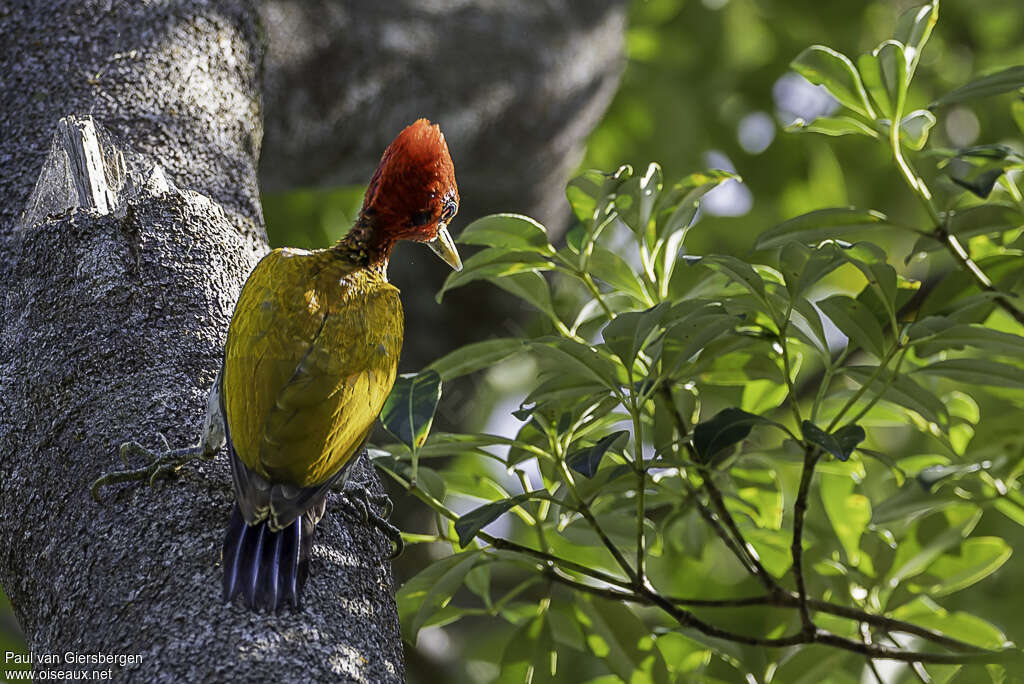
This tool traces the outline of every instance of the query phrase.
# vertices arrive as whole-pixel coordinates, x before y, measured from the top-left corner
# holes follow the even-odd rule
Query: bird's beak
[[[435,238],[427,242],[432,251],[436,254],[455,270],[459,272],[462,268],[462,263],[452,238],[445,225],[442,224],[439,228]]]

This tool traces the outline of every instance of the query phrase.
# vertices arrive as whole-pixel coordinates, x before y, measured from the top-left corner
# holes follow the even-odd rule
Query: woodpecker
[[[389,254],[399,240],[424,242],[454,269],[461,270],[461,262],[448,228],[460,205],[452,160],[440,127],[421,118],[404,129],[386,149],[366,191],[360,214],[348,234],[330,248],[309,251],[282,247],[269,252],[254,268],[243,287],[230,322],[222,367],[209,396],[203,434],[198,446],[167,451],[144,470],[105,476],[93,485],[94,496],[101,485],[146,477],[152,480],[164,476],[195,456],[212,456],[226,441],[236,499],[223,544],[223,598],[228,603],[239,595],[250,609],[276,611],[290,603],[297,609],[308,574],[314,529],[325,513],[327,492],[345,485],[350,466],[359,455],[393,385],[403,341],[403,312],[398,290],[386,280]],[[144,450],[133,442],[122,446],[122,453]]]

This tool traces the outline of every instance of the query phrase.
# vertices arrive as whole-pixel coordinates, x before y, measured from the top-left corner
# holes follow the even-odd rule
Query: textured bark
[[[320,526],[303,613],[262,616],[220,601],[220,546],[232,496],[225,457],[200,465],[174,483],[114,488],[102,506],[91,502],[87,486],[99,473],[119,466],[116,445],[131,436],[154,448],[158,430],[179,446],[196,440],[208,387],[215,376],[232,307],[245,276],[265,249],[255,175],[260,136],[258,70],[261,54],[254,10],[245,2],[51,2],[0,4],[0,276],[0,577],[34,652],[139,654],[142,663],[125,668],[116,679],[139,681],[322,681],[330,679],[397,681],[402,678],[401,649],[385,543],[379,534],[331,514]],[[41,195],[58,215],[21,227],[18,218],[40,173],[60,116],[90,113],[133,150],[126,162],[136,173],[158,162],[183,192],[152,182],[122,201],[118,213],[64,208],[65,186]]]

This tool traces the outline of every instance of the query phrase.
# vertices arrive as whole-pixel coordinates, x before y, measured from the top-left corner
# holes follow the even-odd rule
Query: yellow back
[[[312,252],[278,248],[263,258],[250,275],[238,300],[229,330],[224,363],[223,388],[226,419],[233,446],[243,463],[272,482],[307,487],[322,483],[350,459],[370,431],[394,383],[403,337],[403,316],[398,291],[378,271],[357,267],[329,249]]]

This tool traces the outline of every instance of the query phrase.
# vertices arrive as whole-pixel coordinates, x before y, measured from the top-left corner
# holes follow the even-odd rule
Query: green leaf
[[[976,235],[1002,233],[1024,225],[1024,215],[1015,203],[995,201],[954,210],[942,215],[947,230],[958,237],[963,242]],[[911,255],[945,250],[947,246],[930,236],[926,235],[920,237],[912,248]]]
[[[441,396],[442,383],[440,375],[434,370],[426,370],[418,374],[404,374],[399,376],[381,411],[380,418],[384,427],[409,448],[414,450],[423,445],[429,433],[435,412]]]
[[[710,343],[733,331],[740,322],[740,318],[721,312],[713,312],[689,316],[673,323],[665,334],[662,350],[663,368],[667,376],[674,376],[686,361],[702,350]]]
[[[913,76],[923,48],[927,42],[938,19],[938,2],[931,2],[925,5],[906,10],[898,20],[894,36],[895,40],[905,46],[906,60],[908,64],[908,79]]]
[[[949,413],[941,400],[907,375],[902,374],[894,378],[890,371],[883,371],[871,386],[877,392],[881,387],[886,387],[883,400],[900,405],[916,412],[929,422],[945,427],[949,424]],[[845,368],[843,373],[863,386],[877,369],[871,366],[854,366]]]
[[[805,243],[814,244],[825,240],[848,236],[854,233],[891,226],[886,215],[876,211],[848,207],[816,210],[790,219],[762,233],[755,244],[755,249],[767,249],[782,246],[793,240]]]
[[[500,284],[501,278],[519,274],[549,270],[553,268],[552,264],[537,254],[530,252],[514,252],[499,248],[490,248],[473,255],[464,262],[462,271],[451,272],[435,299],[440,303],[446,292],[478,280],[487,279]]]
[[[593,379],[608,389],[617,390],[619,386],[615,365],[591,347],[565,338],[550,336],[527,341],[535,353],[566,372],[570,371],[579,376]]]
[[[761,424],[774,424],[770,421],[757,415],[748,413],[737,408],[726,408],[708,420],[695,426],[693,433],[693,445],[703,462],[707,463],[719,452],[740,442],[748,436],[753,426]]]
[[[731,279],[745,287],[763,302],[767,302],[764,282],[760,275],[747,263],[731,256],[725,255],[711,255],[702,257],[687,257],[688,263],[700,263],[724,274]]]
[[[980,198],[985,199],[990,195],[997,181],[1007,170],[1024,168],[1024,159],[1011,148],[1004,145],[983,145],[958,150],[947,160],[940,165],[952,181]]]
[[[665,240],[667,236],[680,231],[684,233],[691,227],[702,199],[709,192],[729,180],[739,181],[740,177],[729,171],[714,169],[691,174],[675,184],[670,191],[662,193],[655,208],[656,217],[658,222],[657,236],[659,243]]]
[[[577,450],[569,454],[566,458],[566,465],[571,469],[588,478],[594,477],[606,452],[622,437],[630,433],[625,430],[619,430],[602,438],[592,446]]]
[[[864,304],[845,295],[836,295],[817,302],[818,306],[827,317],[848,337],[850,342],[880,359],[885,357],[885,340],[881,326],[875,316]]]
[[[495,365],[526,348],[526,343],[518,338],[496,338],[463,346],[433,362],[424,370],[432,370],[438,374],[444,382]]]
[[[632,367],[634,359],[643,348],[652,334],[661,332],[661,322],[670,307],[670,303],[664,302],[641,312],[631,312],[620,314],[605,326],[602,332],[602,336],[605,343],[622,361],[626,368]]]
[[[945,554],[939,557],[927,567],[927,574],[938,579],[934,584],[920,587],[916,590],[934,597],[951,594],[975,584],[999,569],[1011,557],[1012,549],[1003,539],[996,537],[975,537],[964,540],[957,554]]]
[[[803,437],[809,442],[823,449],[841,461],[846,461],[860,442],[866,438],[865,430],[858,425],[847,425],[831,434],[824,431],[806,419],[802,424]]]
[[[823,474],[820,481],[820,493],[829,520],[843,548],[849,563],[856,568],[860,563],[860,540],[864,531],[871,520],[872,510],[870,502],[865,496],[853,493],[853,481],[849,476]]]
[[[920,546],[913,540],[905,540],[898,548],[887,577],[890,586],[893,587],[905,580],[920,574],[937,558],[950,549],[959,545],[970,533],[976,525],[981,515],[980,510],[961,524],[952,526],[939,533]]]
[[[926,596],[919,596],[891,612],[890,616],[896,619],[907,621],[932,629],[949,636],[983,648],[1000,648],[1006,646],[1006,637],[999,629],[978,617],[964,612],[950,613]]]
[[[642,305],[647,305],[649,301],[644,285],[632,268],[617,254],[601,247],[596,246],[591,254],[588,272],[594,277],[605,282],[613,288],[626,293]]]
[[[461,553],[441,559],[430,565],[404,584],[397,593],[396,598],[401,616],[402,629],[405,640],[415,644],[418,633],[431,617],[448,604],[466,576],[481,559],[481,552],[473,550]]]
[[[826,46],[815,45],[806,49],[791,62],[792,68],[813,84],[824,86],[841,104],[870,119],[875,119],[875,114],[867,99],[863,84],[854,66],[848,57]]]
[[[879,138],[878,132],[867,124],[855,118],[847,116],[838,116],[834,117],[818,117],[809,123],[799,117],[784,129],[788,132],[812,132],[836,137],[853,134],[862,135],[873,138]]]
[[[779,259],[779,267],[785,279],[787,288],[792,298],[797,298],[843,263],[836,258],[834,252],[813,249],[797,241],[790,241],[784,245],[780,252]]]
[[[947,465],[935,465],[922,469],[916,476],[918,481],[926,491],[934,491],[941,482],[951,477],[957,479],[966,475],[989,469],[992,464],[989,460],[978,463]]]
[[[587,643],[593,653],[603,660],[606,666],[626,682],[650,682],[654,684],[667,684],[670,679],[664,659],[651,636],[651,631],[625,604],[582,596],[577,604],[581,612],[579,617],[587,634]]]
[[[516,506],[530,499],[539,498],[551,498],[546,490],[536,490],[538,491],[527,492],[510,498],[486,504],[475,509],[459,517],[454,526],[461,546],[466,547],[481,529]]]
[[[946,106],[975,99],[987,97],[1024,88],[1024,64],[1007,68],[975,79],[943,96],[929,105],[930,109]]]
[[[983,359],[964,358],[937,361],[923,367],[914,370],[913,372],[944,377],[961,383],[968,384],[1024,389],[1024,369],[1007,364]]]
[[[639,239],[646,240],[648,244],[654,243],[652,217],[655,203],[662,189],[662,172],[659,164],[651,163],[644,174],[624,180],[618,187],[614,199],[615,206],[623,223],[633,231]]]
[[[961,349],[965,347],[972,347],[994,354],[1024,358],[1024,337],[995,330],[982,325],[960,324],[953,324],[940,317],[928,317],[910,327],[909,333],[910,344],[916,348],[919,355],[929,356],[948,349]],[[938,328],[940,322],[945,324]]]
[[[896,103],[891,100],[886,85],[878,55],[876,52],[861,54],[857,60],[857,66],[865,87],[871,98],[877,106],[880,114],[892,120],[894,114],[894,107]]]
[[[525,301],[543,313],[547,314],[551,319],[556,320],[557,316],[554,310],[549,286],[543,275],[537,272],[529,272],[497,278],[489,278],[496,285]]]
[[[900,115],[908,87],[908,66],[903,45],[896,41],[890,40],[882,43],[871,53],[877,58],[881,82],[891,104],[891,108],[888,113],[890,118],[894,118]]]
[[[554,639],[550,623],[547,618],[547,611],[520,625],[513,634],[505,649],[501,659],[502,675],[510,675],[514,669],[518,680],[535,684],[553,681],[554,667],[557,662]]]
[[[531,251],[543,254],[554,254],[554,250],[549,243],[546,228],[533,219],[523,215],[508,213],[500,213],[485,216],[476,220],[463,230],[459,238],[459,242],[465,244],[480,245],[518,251]]]
[[[923,149],[927,141],[930,131],[937,121],[935,117],[929,110],[915,110],[901,120],[901,139],[908,148],[917,151]]]

